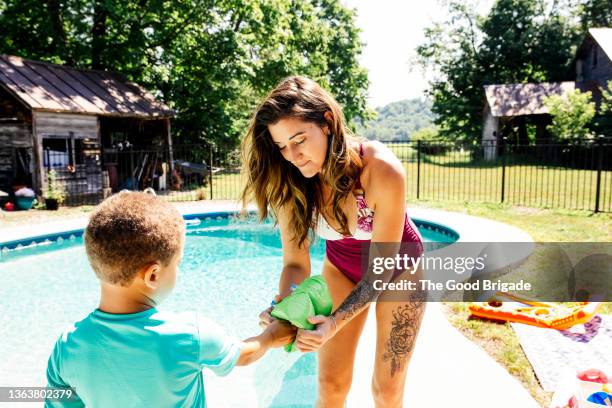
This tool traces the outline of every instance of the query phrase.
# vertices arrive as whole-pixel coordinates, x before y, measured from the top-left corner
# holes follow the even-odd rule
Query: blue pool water
[[[47,244],[18,250],[0,249],[0,357],[0,386],[31,386],[44,385],[47,358],[55,341],[65,327],[81,319],[98,305],[99,285],[87,262],[79,233],[59,239],[50,236]],[[277,230],[269,223],[260,224],[253,221],[241,221],[225,217],[214,217],[201,220],[196,218],[189,221],[185,251],[175,291],[160,308],[168,310],[196,310],[217,321],[237,337],[246,338],[259,332],[257,315],[267,306],[275,294],[282,265],[280,240]],[[311,407],[316,394],[316,354],[287,353],[275,349],[253,366],[237,368],[229,377],[219,378],[205,372],[206,386],[211,406]],[[443,244],[455,241],[450,230],[437,229],[435,225],[416,221],[426,242]],[[325,241],[318,238],[311,249],[313,275],[321,272]]]

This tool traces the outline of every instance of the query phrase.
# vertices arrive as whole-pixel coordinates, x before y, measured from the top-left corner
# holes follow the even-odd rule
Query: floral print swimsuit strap
[[[363,189],[360,182],[360,176],[358,176],[356,182],[356,188],[362,192],[360,194],[356,194],[356,199],[358,212],[357,221],[357,229],[366,232],[371,233],[372,231],[374,211],[370,208],[368,206],[365,200],[364,190]],[[360,157],[363,157],[363,146],[364,145],[360,144]]]

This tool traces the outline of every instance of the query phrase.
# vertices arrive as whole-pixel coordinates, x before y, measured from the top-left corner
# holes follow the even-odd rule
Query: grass
[[[467,153],[454,152],[440,156],[428,156],[418,164],[414,152],[408,154],[404,148],[401,154],[407,176],[407,194],[409,200],[414,201],[417,197],[417,189],[421,200],[435,201],[448,200],[459,201],[500,203],[502,199],[502,174],[504,170],[504,202],[508,204],[544,208],[561,208],[590,211],[594,210],[597,185],[597,172],[592,170],[584,170],[516,163],[506,165],[503,171],[501,163],[470,162]],[[205,199],[237,199],[241,191],[242,181],[240,174],[215,174],[213,177],[212,192],[209,185],[203,189]],[[612,212],[612,171],[602,171],[600,178],[600,211]],[[397,150],[399,146],[391,146]]]
[[[408,205],[452,211],[491,219],[513,225],[528,232],[535,241],[544,242],[612,242],[612,213],[595,213],[587,211],[537,208],[511,205],[507,204],[481,203],[471,201],[412,200],[408,199]]]
[[[504,203],[537,207],[594,210],[597,185],[597,171],[581,170],[532,165],[514,164],[505,166],[504,183]],[[484,202],[502,202],[502,166],[448,166],[438,163],[421,162],[420,166],[416,163],[403,163],[407,173],[407,189],[409,198],[416,198],[417,190],[417,172],[419,175],[418,180],[419,198],[427,200],[464,200]],[[612,211],[612,171],[601,172],[599,209],[603,211]]]
[[[459,212],[500,221],[524,229],[538,242],[612,242],[612,214],[594,214],[590,212],[531,208],[497,204],[481,204],[469,202],[412,201],[408,205]],[[552,395],[541,388],[530,364],[523,352],[517,337],[510,325],[482,320],[470,319],[467,302],[444,303],[444,309],[450,322],[467,337],[479,345],[523,384],[542,407],[549,407]],[[605,303],[599,313],[612,314],[612,303]]]

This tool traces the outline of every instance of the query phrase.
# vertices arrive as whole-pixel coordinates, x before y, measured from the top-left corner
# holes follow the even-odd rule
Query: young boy
[[[206,407],[202,370],[203,366],[222,376],[228,374],[235,365],[247,365],[257,360],[271,347],[280,347],[293,341],[296,329],[277,320],[259,335],[240,342],[226,335],[217,324],[194,313],[176,313],[161,311],[156,308],[173,289],[182,255],[185,236],[184,221],[177,210],[163,200],[149,194],[130,192],[121,192],[105,200],[92,214],[84,234],[85,247],[91,265],[101,283],[101,298],[99,308],[64,333],[57,342],[48,363],[47,378],[50,387],[73,387],[78,397],[74,402],[46,400],[46,407],[69,406],[110,407]]]

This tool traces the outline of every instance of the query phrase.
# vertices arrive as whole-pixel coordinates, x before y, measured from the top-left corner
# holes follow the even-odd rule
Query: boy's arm
[[[259,335],[248,339],[242,342],[226,334],[222,327],[211,320],[199,317],[198,330],[199,356],[199,364],[203,367],[209,368],[219,376],[225,376],[232,370],[235,365],[246,365],[258,360],[270,347],[279,347],[292,341],[295,337],[297,329],[290,325],[276,320],[271,324]]]
[[[240,366],[248,365],[256,361],[264,355],[270,348],[281,347],[293,341],[295,337],[297,329],[289,324],[275,319],[260,335],[249,338],[242,342],[240,356],[236,364]]]
[[[248,365],[256,361],[264,355],[268,351],[271,346],[271,339],[269,334],[264,331],[260,335],[243,340],[241,346],[240,355],[236,364],[238,366],[243,366]]]

